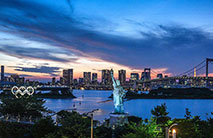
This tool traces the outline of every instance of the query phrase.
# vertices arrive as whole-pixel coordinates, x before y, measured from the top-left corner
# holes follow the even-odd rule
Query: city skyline
[[[69,81],[74,81],[72,80],[77,79],[79,82],[82,78],[84,82],[86,81],[84,79],[89,77],[91,79],[87,80],[86,80],[87,82],[91,81],[96,81],[103,82],[103,71],[110,73],[110,70],[113,70],[113,74],[113,76],[117,79],[118,79],[123,83],[132,79],[133,78],[138,78],[135,80],[141,80],[142,76],[143,75],[145,70],[144,70],[141,72],[131,72],[128,74],[126,74],[126,70],[122,69],[117,70],[117,72],[115,71],[112,69],[108,69],[103,69],[97,72],[81,72],[82,75],[78,77],[74,77],[75,75],[75,70],[73,69],[63,69],[60,74],[59,76],[53,76],[45,81],[40,81],[43,82],[51,82],[52,79],[52,82],[54,78],[54,82],[58,80],[59,81],[61,81],[62,78],[70,78],[68,83],[68,80],[62,80],[65,81],[64,84],[68,84],[72,82]],[[4,78],[7,78],[13,75],[13,76],[17,76],[17,75],[22,78],[25,78],[29,80],[28,76],[22,75],[19,76],[19,74],[11,73],[12,74],[5,73],[5,66],[3,65],[1,65],[1,72],[0,70],[1,76],[1,81],[4,81]],[[151,73],[147,76],[150,76],[152,79],[157,78],[158,78],[158,75],[161,74],[163,78],[164,77],[169,75],[165,74],[162,74],[160,71],[157,75],[155,71],[154,73]],[[34,81],[38,81],[40,80],[32,79],[30,80]],[[108,74],[107,78],[111,76]],[[137,77],[134,75],[138,75]]]
[[[48,81],[53,77],[60,77],[63,69],[74,68],[74,78],[83,77],[83,72],[97,72],[100,80],[101,69],[114,69],[115,75],[118,78],[118,70],[122,69],[126,70],[127,79],[130,77],[130,73],[134,72],[141,73],[144,68],[151,68],[156,72],[174,76],[187,70],[208,57],[212,58],[213,42],[212,36],[213,30],[213,22],[211,9],[213,2],[209,0],[202,1],[189,0],[191,1],[157,1],[153,0],[149,1],[114,1],[102,1],[94,0],[90,1],[86,0],[78,1],[63,0],[59,1],[24,0],[20,1],[12,1],[0,0],[0,34],[0,63],[6,67],[5,73],[12,74],[16,73],[31,79],[44,81]],[[213,76],[211,65],[209,71],[209,76]],[[199,75],[205,75],[201,71]]]

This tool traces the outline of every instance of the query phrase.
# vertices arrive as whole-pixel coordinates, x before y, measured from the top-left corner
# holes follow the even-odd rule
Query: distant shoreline
[[[158,88],[160,89],[152,90],[148,93],[150,94],[139,94],[136,92],[128,91],[126,94],[126,95],[125,99],[129,100],[134,99],[213,99],[213,91],[210,90],[206,88]],[[112,98],[112,94],[111,96],[108,98]]]
[[[70,99],[77,98],[72,94],[67,95],[53,94],[34,94],[33,96],[37,97],[38,98],[54,99]],[[12,97],[12,94],[0,94],[0,98],[5,97]]]

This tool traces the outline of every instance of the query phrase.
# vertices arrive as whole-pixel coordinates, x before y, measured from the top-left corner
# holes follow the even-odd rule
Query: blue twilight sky
[[[128,73],[133,72],[141,72],[144,67],[151,67],[157,72],[162,72],[169,75],[175,75],[183,72],[199,63],[207,57],[213,58],[213,9],[213,0],[0,0],[0,63],[6,66],[8,73],[17,73],[21,75],[27,75],[33,78],[42,79],[52,76],[59,76],[62,69],[67,68],[74,68],[76,73],[75,77],[81,77],[82,71],[89,71],[98,72],[103,68],[126,69]],[[201,71],[200,74],[205,73]]]

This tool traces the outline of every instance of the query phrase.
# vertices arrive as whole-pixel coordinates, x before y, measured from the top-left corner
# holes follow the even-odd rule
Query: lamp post
[[[176,130],[174,128],[172,131],[172,138],[176,138]]]
[[[91,119],[91,138],[93,138],[93,114],[94,112],[99,110],[100,109],[95,109],[91,111],[86,113],[86,115],[90,115]]]
[[[168,128],[167,126],[165,130],[166,133],[165,138],[169,138],[170,133],[169,132],[171,128],[178,125],[179,124],[175,123],[173,124]],[[173,129],[172,134],[173,138],[176,138],[176,131],[177,130]]]
[[[93,138],[93,113],[91,113],[91,138]]]

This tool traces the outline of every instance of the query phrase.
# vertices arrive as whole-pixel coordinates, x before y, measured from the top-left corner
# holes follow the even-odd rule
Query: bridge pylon
[[[213,59],[211,58],[206,58],[206,84],[208,87],[208,64],[211,62],[213,62]]]

